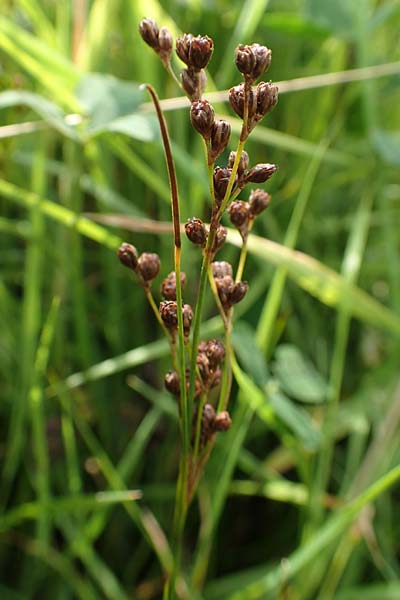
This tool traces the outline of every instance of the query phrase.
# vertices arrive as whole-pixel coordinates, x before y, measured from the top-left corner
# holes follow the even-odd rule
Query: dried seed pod
[[[171,330],[176,330],[177,326],[177,305],[176,301],[169,301],[165,300],[160,303],[159,307],[160,315],[167,328]]]
[[[209,360],[205,352],[199,352],[196,357],[196,364],[200,374],[203,384],[207,386],[210,376],[210,367]]]
[[[216,159],[225,149],[229,141],[231,130],[231,125],[225,119],[221,119],[214,122],[213,125],[211,135],[211,147],[209,151],[208,158],[208,163],[211,165]]]
[[[222,376],[222,372],[221,369],[218,368],[213,372],[212,377],[210,381],[210,388],[214,388],[219,386],[221,383]]]
[[[191,68],[182,70],[180,75],[182,86],[189,98],[193,101],[200,99],[205,88],[207,79],[204,70],[198,71]]]
[[[150,282],[158,275],[160,268],[160,259],[158,255],[154,253],[142,253],[138,260],[138,264],[137,268],[141,276],[145,282]]]
[[[193,217],[186,222],[185,227],[185,232],[189,240],[193,243],[202,247],[204,247],[206,243],[208,235],[206,227],[200,219]]]
[[[236,200],[231,203],[228,209],[229,214],[231,223],[237,228],[239,229],[248,223],[250,215],[250,207],[248,203],[240,200]]]
[[[225,261],[214,261],[211,265],[212,270],[212,274],[214,278],[218,278],[226,276],[230,276],[232,279],[233,273],[233,272],[231,264]]]
[[[215,419],[216,415],[214,407],[210,404],[206,403],[203,408],[202,414],[201,425],[200,443],[201,447],[204,447],[206,443],[210,440],[215,432]]]
[[[136,248],[132,245],[125,242],[120,247],[118,250],[118,256],[121,263],[125,266],[135,271],[138,265],[138,254]]]
[[[209,140],[212,134],[214,122],[214,110],[211,104],[206,100],[197,100],[191,104],[190,114],[190,118],[193,126],[202,136],[205,140]]]
[[[270,194],[261,189],[256,189],[251,192],[249,198],[249,203],[251,212],[254,216],[259,214],[268,207],[270,202],[271,198]]]
[[[227,233],[227,229],[221,225],[218,225],[215,236],[213,244],[211,250],[212,254],[214,255],[218,252],[225,242],[226,241]]]
[[[179,376],[177,372],[175,371],[170,371],[166,373],[164,380],[164,384],[166,389],[175,396],[178,397],[180,394],[180,385]]]
[[[214,430],[217,431],[221,432],[222,431],[226,431],[230,428],[232,423],[231,418],[228,412],[226,411],[222,411],[216,415],[214,421]]]
[[[244,149],[241,154],[237,171],[239,176],[243,174],[248,168],[249,164],[249,156],[248,154]],[[236,158],[236,153],[235,151],[231,151],[229,157],[228,166],[232,169]]]
[[[229,101],[233,110],[239,117],[243,119],[244,115],[244,106],[245,88],[245,84],[241,84],[231,88],[229,92]],[[248,98],[247,102],[248,110],[248,119],[250,123],[257,111],[257,102],[256,95],[252,87],[248,92]]]
[[[232,169],[228,167],[223,168],[218,166],[214,170],[213,176],[214,182],[214,189],[215,199],[218,207],[220,206],[225,196],[232,171]],[[236,176],[234,185],[232,191],[235,189],[235,184],[237,181],[237,176]]]
[[[177,39],[176,44],[176,51],[179,58],[189,67],[198,70],[204,69],[210,60],[213,52],[214,45],[212,39],[207,36],[200,36],[195,37],[191,34],[184,34],[182,37]]]
[[[163,297],[167,300],[176,300],[176,274],[174,270],[164,279],[161,285],[161,293]],[[186,274],[182,271],[180,275],[181,283],[181,287],[184,288],[186,281]]]
[[[143,40],[151,47],[157,52],[159,51],[159,30],[157,24],[153,19],[149,18],[145,18],[140,22],[139,27],[139,32]]]
[[[269,67],[271,62],[271,50],[256,43],[251,45],[240,45],[236,48],[235,57],[235,62],[238,69],[248,81],[252,82],[257,80]]]
[[[191,324],[193,320],[193,311],[192,307],[188,304],[184,304],[182,309],[183,321],[183,328],[185,337],[188,337],[190,333]]]
[[[268,113],[275,107],[278,101],[278,86],[273,85],[269,82],[260,82],[257,87],[255,92],[257,106],[256,113],[256,120],[259,121]]]
[[[277,171],[277,167],[275,164],[265,163],[259,163],[250,169],[246,174],[245,179],[246,183],[262,183],[266,181]]]
[[[224,344],[220,341],[216,339],[212,339],[207,342],[205,346],[205,353],[208,359],[210,368],[214,370],[221,365],[225,357],[225,348]]]
[[[159,51],[160,56],[162,60],[165,64],[169,63],[172,52],[173,46],[173,40],[172,35],[168,28],[164,26],[160,29],[158,37]]]
[[[229,303],[231,306],[238,303],[239,302],[243,299],[246,294],[248,290],[248,283],[246,282],[241,281],[236,283],[235,283],[232,291],[229,298]]]
[[[224,309],[230,307],[230,300],[233,290],[234,286],[234,282],[232,276],[226,275],[225,276],[216,278],[215,281],[218,293],[219,298]]]

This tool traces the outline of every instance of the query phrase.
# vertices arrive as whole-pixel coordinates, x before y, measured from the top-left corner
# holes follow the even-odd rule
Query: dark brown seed
[[[249,156],[247,152],[243,150],[240,159],[238,167],[238,171],[237,171],[239,176],[243,174],[247,169],[249,165]],[[236,158],[236,153],[235,151],[231,151],[229,157],[228,165],[232,169]]]
[[[211,251],[213,255],[215,255],[225,243],[227,235],[227,229],[221,225],[218,225],[215,236]]]
[[[193,311],[192,307],[188,304],[184,304],[182,309],[183,321],[183,325],[184,333],[185,337],[188,337],[190,332],[191,325],[193,318]]]
[[[163,321],[168,328],[172,330],[176,330],[177,326],[177,305],[176,301],[166,301],[161,302],[159,306],[160,314]]]
[[[175,371],[170,371],[166,373],[164,380],[165,388],[171,393],[175,396],[179,396],[180,394],[180,383],[178,373]]]
[[[206,227],[200,219],[194,217],[189,219],[185,225],[185,232],[189,240],[193,243],[202,247],[204,247],[206,243],[208,234]]]
[[[251,212],[254,216],[259,214],[268,207],[270,202],[271,198],[270,194],[261,189],[256,189],[251,192],[249,199],[249,203]]]
[[[222,377],[222,373],[221,369],[217,368],[214,372],[210,382],[210,388],[213,388],[219,386],[221,382]]]
[[[230,305],[230,300],[234,287],[234,282],[232,277],[228,275],[224,275],[226,276],[216,278],[215,281],[218,293],[221,303],[224,308],[229,308],[231,304]]]
[[[228,412],[226,411],[222,411],[215,416],[214,423],[214,427],[215,431],[226,431],[230,428],[232,423],[231,418]]]
[[[153,19],[149,18],[145,18],[140,22],[139,27],[139,31],[142,38],[148,45],[158,52],[159,48],[159,31],[158,27],[156,23]]]
[[[211,264],[212,270],[212,274],[214,278],[225,277],[223,276],[228,276],[232,277],[233,276],[233,272],[232,267],[229,262],[223,261],[215,261]]]
[[[246,294],[248,290],[248,284],[249,283],[240,281],[240,282],[235,283],[229,298],[229,302],[230,306],[236,304],[242,300]]]
[[[196,364],[200,374],[202,381],[204,385],[207,385],[210,377],[210,369],[209,360],[205,352],[199,352],[196,357]]]
[[[254,166],[253,168],[249,170],[245,177],[246,182],[257,183],[262,183],[268,180],[277,170],[277,166],[274,164],[265,163],[261,163]]]
[[[179,58],[189,67],[198,70],[204,69],[210,60],[213,52],[213,40],[207,36],[200,36],[195,37],[191,34],[184,34],[182,37],[177,39],[176,44],[176,51]]]
[[[225,357],[225,348],[224,344],[220,341],[216,339],[212,339],[207,342],[205,348],[205,353],[209,361],[210,369],[214,370],[221,365]]]
[[[223,168],[218,166],[215,167],[213,176],[214,182],[214,189],[215,199],[218,206],[220,206],[225,196],[228,186],[231,174],[232,174],[232,169],[228,167]],[[234,184],[232,191],[234,190],[235,186]],[[236,176],[235,181],[236,183],[237,178]]]
[[[145,282],[149,282],[153,280],[158,274],[160,269],[160,259],[158,255],[154,253],[142,253],[138,260],[138,270],[140,274]]]
[[[229,94],[229,99],[231,106],[234,111],[239,117],[243,119],[244,115],[244,107],[245,85],[241,84],[230,89]],[[253,88],[250,87],[248,95],[248,118],[250,122],[256,113],[257,109],[257,100]]]
[[[176,274],[174,270],[164,279],[161,285],[161,293],[163,297],[167,300],[176,300]],[[181,287],[184,288],[186,281],[186,276],[184,272],[181,272],[180,276],[181,282]]]
[[[208,163],[212,164],[225,149],[229,141],[231,130],[231,125],[225,120],[221,119],[214,122],[212,129],[211,136],[211,148],[209,152]]]
[[[216,416],[214,407],[210,404],[206,403],[203,408],[201,423],[201,435],[200,440],[202,448],[210,439],[213,435],[215,431],[215,418]]]
[[[160,56],[164,62],[169,62],[173,47],[173,39],[171,33],[168,28],[164,26],[160,29],[158,39]]]
[[[250,207],[248,203],[240,200],[236,200],[231,203],[228,209],[230,220],[233,225],[238,228],[242,227],[244,224],[248,223],[250,215]]]
[[[256,100],[257,104],[256,117],[258,121],[260,120],[275,107],[278,101],[278,87],[268,82],[260,82],[256,89]]]
[[[191,104],[190,114],[190,118],[193,126],[202,136],[205,140],[209,140],[212,134],[214,122],[214,110],[211,104],[206,100],[198,100]]]
[[[124,242],[118,250],[118,256],[121,263],[125,266],[135,271],[137,267],[138,263],[138,254],[136,248],[131,244]]]
[[[200,99],[205,88],[207,79],[204,70],[196,71],[191,68],[183,69],[180,74],[182,86],[189,98],[193,101]]]
[[[235,59],[236,65],[239,71],[244,75],[247,80],[252,82],[259,78],[269,67],[271,62],[271,50],[264,46],[257,44],[253,44],[251,45],[239,45],[236,50]]]

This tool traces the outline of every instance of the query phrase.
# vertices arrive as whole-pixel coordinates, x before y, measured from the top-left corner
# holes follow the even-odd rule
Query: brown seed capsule
[[[248,223],[250,215],[250,207],[248,203],[240,200],[236,200],[231,203],[228,209],[229,214],[231,223],[236,227],[239,228]]]
[[[193,101],[200,99],[205,88],[207,79],[204,70],[196,71],[191,68],[183,69],[180,74],[182,86],[189,98]]]
[[[206,227],[200,219],[193,217],[186,222],[185,227],[185,232],[189,240],[193,243],[202,247],[204,247],[206,243],[208,235]]]
[[[225,276],[217,278],[215,280],[219,298],[223,307],[228,309],[230,306],[230,300],[233,290],[234,286],[234,282],[232,277],[226,274]]]
[[[190,118],[193,126],[202,136],[205,140],[209,140],[212,134],[214,122],[214,110],[211,104],[206,100],[198,100],[191,104],[190,114]]]
[[[213,435],[215,431],[215,418],[216,416],[214,407],[210,404],[206,403],[203,408],[202,414],[201,425],[201,429],[200,444],[202,448],[210,440]]]
[[[140,22],[139,27],[139,31],[142,38],[148,45],[158,52],[159,50],[159,31],[158,27],[156,23],[153,19],[149,18],[145,18]]]
[[[118,250],[118,256],[121,263],[125,266],[135,271],[137,267],[138,263],[138,254],[136,248],[131,244],[124,242]]]
[[[261,163],[256,165],[251,169],[247,173],[245,177],[245,182],[258,183],[262,183],[268,180],[277,170],[277,166],[274,164],[265,163]]]
[[[235,58],[235,62],[238,69],[245,77],[247,80],[252,82],[259,78],[268,68],[271,62],[271,50],[264,46],[257,44],[253,44],[250,46],[239,45],[236,49]]]
[[[249,199],[249,203],[251,212],[254,216],[259,214],[268,207],[270,202],[271,198],[270,194],[261,189],[256,189],[251,192]]]
[[[210,368],[214,370],[221,365],[225,357],[225,348],[224,344],[220,341],[216,339],[212,339],[207,342],[205,348],[205,353],[208,359]]]
[[[222,411],[215,416],[214,423],[214,430],[217,431],[221,432],[222,431],[226,431],[230,428],[232,423],[231,418],[228,412],[226,411]]]
[[[138,270],[141,276],[145,282],[150,282],[158,275],[160,268],[160,259],[158,255],[154,253],[142,253],[138,260]]]
[[[225,196],[232,171],[232,169],[228,167],[223,168],[218,166],[214,170],[213,176],[214,182],[214,189],[215,199],[218,207],[220,206]],[[235,190],[235,183],[231,191]],[[237,175],[234,182],[236,183],[237,179]]]
[[[200,374],[203,384],[207,386],[210,376],[210,369],[209,360],[205,352],[199,352],[196,357],[196,365]]]
[[[166,373],[164,380],[164,384],[166,389],[175,396],[179,397],[180,393],[180,383],[178,373],[175,371],[170,371]]]
[[[200,36],[195,37],[191,34],[184,34],[182,37],[177,39],[176,44],[176,51],[179,58],[189,67],[198,70],[205,68],[210,60],[213,52],[213,40],[207,36]]]
[[[243,174],[247,169],[249,165],[249,156],[247,152],[243,150],[241,154],[237,172],[239,176]],[[228,167],[233,168],[236,157],[236,153],[235,151],[231,151],[229,156]]]
[[[257,102],[256,117],[257,121],[261,120],[261,119],[275,107],[278,101],[278,87],[268,82],[260,82],[256,89],[256,104]]]
[[[183,321],[183,325],[184,333],[185,337],[188,337],[190,333],[191,324],[193,319],[193,311],[192,307],[188,304],[184,304],[182,310]]]
[[[159,306],[160,315],[163,321],[168,328],[172,330],[176,330],[177,326],[177,305],[176,301],[166,301],[161,302]]]
[[[218,225],[215,236],[211,251],[214,256],[217,252],[218,252],[225,242],[226,241],[227,233],[227,229],[221,225]]]
[[[236,283],[235,283],[232,291],[229,298],[229,302],[230,306],[236,304],[242,300],[246,294],[248,290],[248,283],[246,282],[241,281]]]
[[[176,300],[176,274],[174,270],[164,279],[161,285],[161,293],[163,297],[167,300]],[[186,276],[184,272],[181,272],[180,276],[181,282],[181,287],[184,288],[186,281]]]
[[[229,262],[223,261],[215,261],[211,263],[212,270],[212,274],[214,278],[225,277],[223,276],[228,276],[232,277],[233,276],[233,272],[232,267]]]
[[[160,29],[158,39],[160,56],[164,63],[169,63],[173,47],[173,39],[171,33],[168,28],[164,26]]]
[[[211,135],[211,147],[209,151],[208,158],[208,163],[211,165],[225,149],[229,141],[231,130],[231,125],[225,120],[221,119],[214,122],[213,125]]]
[[[233,110],[239,117],[243,119],[244,115],[244,105],[245,87],[244,83],[239,85],[231,88],[229,92],[229,101]],[[257,109],[257,100],[253,88],[249,89],[247,105],[248,107],[248,118],[250,122],[256,113]]]
[[[218,387],[220,385],[222,377],[222,372],[219,368],[215,370],[210,381],[210,388]]]

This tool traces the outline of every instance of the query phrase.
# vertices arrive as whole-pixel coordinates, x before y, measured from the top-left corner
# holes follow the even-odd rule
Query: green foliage
[[[163,375],[170,367],[169,349],[139,287],[117,262],[116,250],[124,239],[161,257],[162,273],[152,289],[159,300],[159,281],[173,269],[170,198],[158,127],[141,83],[155,86],[166,112],[177,169],[183,221],[195,215],[209,218],[207,175],[198,138],[190,125],[186,102],[137,33],[137,22],[147,14],[176,34],[182,31],[212,35],[215,45],[206,95],[239,83],[232,55],[237,43],[265,42],[274,51],[270,79],[282,82],[278,108],[254,132],[247,147],[251,162],[276,162],[280,170],[266,186],[273,199],[249,239],[245,275],[250,291],[235,312],[231,430],[219,436],[189,516],[181,585],[185,598],[321,600],[400,597],[396,484],[399,479],[399,385],[398,374],[400,326],[399,239],[399,4],[393,0],[329,1],[164,2],[8,0],[0,16],[0,347],[1,507],[0,530],[1,598],[160,598],[164,574],[172,571],[175,558],[171,530],[179,446],[178,413],[174,399],[163,390]],[[198,286],[199,253],[183,239],[183,268],[188,276],[184,300],[194,302]],[[201,338],[219,337],[223,331],[210,294],[206,294]],[[219,259],[236,260],[242,239],[232,229]],[[225,97],[213,106],[232,123],[233,138],[237,139],[241,123],[232,116]],[[380,77],[369,66],[392,62],[391,73]],[[328,81],[309,78],[317,74],[330,74]],[[347,70],[346,83],[334,74]]]

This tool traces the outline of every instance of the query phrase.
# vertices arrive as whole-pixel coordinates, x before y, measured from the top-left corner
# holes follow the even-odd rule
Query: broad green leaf
[[[15,106],[19,106],[23,105],[28,107],[43,118],[42,119],[57,130],[63,135],[79,142],[80,137],[74,127],[68,124],[64,110],[56,104],[38,94],[21,90],[17,91],[10,90],[0,93],[0,109]]]
[[[275,355],[275,361],[273,365],[274,373],[283,389],[288,395],[297,400],[308,403],[320,403],[326,400],[328,390],[328,386],[326,382],[310,361],[306,360],[298,347],[288,344],[281,344],[277,349]]]
[[[257,346],[255,332],[249,324],[243,321],[235,323],[233,331],[233,342],[236,353],[248,374],[251,375],[255,382],[259,387],[263,387],[268,383],[269,375],[264,355]]]
[[[351,524],[364,507],[375,500],[384,493],[400,479],[400,466],[397,466],[380,478],[364,492],[342,509],[330,517],[318,532],[312,538],[309,542],[295,550],[285,561],[285,579],[289,581],[320,554],[326,547],[334,543],[337,539]],[[236,591],[228,597],[228,600],[261,600],[265,598],[275,597],[282,583],[282,566],[280,564],[272,570],[265,564],[265,572],[260,577],[255,577],[253,582]]]
[[[325,304],[332,307],[345,306],[348,313],[359,319],[377,327],[383,328],[396,336],[400,336],[400,317],[353,284],[346,282],[344,278],[336,272],[315,259],[301,252],[284,247],[274,242],[252,234],[248,240],[248,251],[269,264],[285,266],[289,276],[302,288]],[[241,247],[241,237],[236,231],[229,231],[228,241],[237,246]]]
[[[86,134],[90,136],[99,134],[108,131],[120,132],[140,140],[149,141],[158,136],[158,129],[156,121],[153,115],[140,114],[136,112],[146,98],[145,94],[137,83],[120,80],[112,76],[98,73],[90,73],[81,78],[76,90],[76,94],[88,117],[86,124]]]
[[[400,130],[389,131],[385,131],[381,129],[375,129],[372,133],[372,141],[381,158],[390,165],[395,166],[400,166]]]

